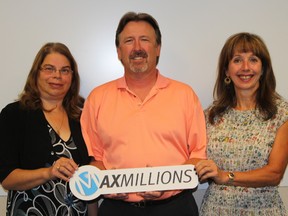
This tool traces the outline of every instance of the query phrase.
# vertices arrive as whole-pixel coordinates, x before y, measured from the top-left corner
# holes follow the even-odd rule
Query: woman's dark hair
[[[78,71],[78,67],[76,62],[70,51],[67,46],[61,43],[46,43],[39,51],[36,56],[33,63],[26,81],[23,92],[20,94],[19,99],[20,103],[24,108],[29,109],[35,110],[40,109],[44,109],[42,102],[40,98],[40,93],[37,85],[37,81],[41,67],[41,65],[48,54],[54,53],[58,53],[64,55],[68,60],[70,64],[72,72],[73,70],[71,85],[66,95],[63,100],[63,105],[69,117],[73,119],[79,120],[81,112],[81,108],[83,107],[84,102],[84,98],[79,95],[80,87],[80,79]]]
[[[275,115],[277,111],[276,103],[276,99],[280,97],[276,91],[276,81],[273,70],[270,55],[268,50],[262,38],[257,35],[245,32],[241,32],[233,35],[228,38],[221,51],[218,62],[218,73],[213,93],[214,99],[213,106],[209,112],[209,121],[211,124],[215,124],[215,117],[220,116],[224,113],[227,108],[232,108],[236,106],[237,101],[235,93],[233,81],[229,85],[225,84],[224,80],[226,77],[226,71],[228,70],[228,66],[236,51],[237,52],[243,53],[251,52],[259,58],[261,59],[262,65],[262,75],[260,79],[260,83],[259,87],[257,91],[256,100],[256,108],[259,110],[262,117],[265,120],[271,119]]]
[[[140,13],[130,12],[125,13],[120,20],[116,31],[115,42],[116,47],[119,47],[119,36],[120,34],[128,23],[132,21],[139,22],[139,21],[143,21],[149,23],[153,28],[155,32],[156,36],[156,43],[161,46],[162,41],[161,40],[161,32],[157,21],[150,15],[146,13]],[[159,61],[159,56],[157,58],[157,63],[156,61],[157,65]]]

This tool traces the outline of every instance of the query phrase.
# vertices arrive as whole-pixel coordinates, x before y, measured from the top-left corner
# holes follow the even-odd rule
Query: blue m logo
[[[89,196],[96,193],[99,188],[98,186],[99,180],[99,179],[96,174],[92,174],[87,171],[84,171],[77,176],[75,180],[75,187],[78,193],[79,193],[84,196]]]

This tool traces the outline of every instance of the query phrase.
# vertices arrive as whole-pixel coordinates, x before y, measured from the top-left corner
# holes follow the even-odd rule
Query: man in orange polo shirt
[[[187,163],[195,164],[202,159],[206,159],[206,133],[204,116],[202,108],[198,98],[190,86],[180,82],[162,76],[156,67],[159,60],[161,45],[161,33],[157,22],[150,14],[129,12],[124,15],[120,21],[116,33],[116,44],[118,56],[124,67],[124,76],[120,78],[97,87],[92,91],[86,100],[81,119],[82,131],[89,153],[95,160],[91,163],[101,169],[114,169],[179,165]],[[100,206],[98,215],[152,216],[198,215],[198,209],[191,190],[176,191],[159,191],[123,194],[123,193],[105,195],[103,201]]]

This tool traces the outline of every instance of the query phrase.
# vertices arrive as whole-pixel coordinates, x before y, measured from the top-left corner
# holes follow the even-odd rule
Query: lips
[[[63,86],[63,84],[51,83],[49,83],[50,86],[54,88],[59,88]]]
[[[250,80],[254,75],[240,75],[238,76],[241,80],[246,81]]]

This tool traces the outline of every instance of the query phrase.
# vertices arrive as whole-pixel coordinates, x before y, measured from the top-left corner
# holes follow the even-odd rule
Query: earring
[[[231,78],[227,76],[226,77],[224,80],[224,82],[227,86],[228,85],[231,83]]]

